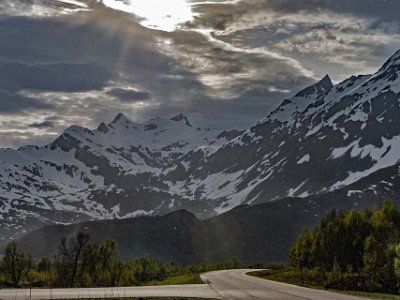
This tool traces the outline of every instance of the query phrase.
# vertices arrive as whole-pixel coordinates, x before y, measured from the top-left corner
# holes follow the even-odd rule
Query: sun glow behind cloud
[[[168,31],[174,31],[182,24],[193,20],[194,14],[192,11],[191,6],[184,0],[128,0],[124,1],[118,0],[102,0],[103,4],[114,9],[134,14],[139,17],[142,18],[141,25],[153,29]]]
[[[367,1],[359,0],[345,1],[339,5],[332,0],[293,0],[33,0],[0,0],[0,41],[0,65],[4,72],[0,72],[0,146],[18,147],[27,143],[38,144],[48,143],[72,123],[94,129],[101,121],[109,120],[122,110],[135,120],[142,122],[155,117],[179,112],[199,115],[196,125],[218,129],[244,129],[263,118],[268,111],[296,91],[328,73],[336,81],[345,79],[351,75],[374,72],[399,46],[400,22],[396,13],[400,8],[400,0]],[[10,71],[20,76],[10,77]],[[88,112],[83,117],[82,109]]]

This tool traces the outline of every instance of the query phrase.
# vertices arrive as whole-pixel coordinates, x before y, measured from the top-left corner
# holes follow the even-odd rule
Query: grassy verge
[[[203,284],[202,280],[200,278],[199,274],[184,274],[186,275],[181,275],[173,277],[167,278],[165,280],[159,281],[153,281],[145,284],[148,286],[155,285],[174,285],[195,284]]]
[[[296,285],[301,286],[300,279],[298,273],[293,270],[266,270],[253,272],[248,273],[248,275],[260,278]],[[377,293],[373,293],[356,291],[352,291],[330,290],[338,293],[342,293],[357,296],[376,299],[393,300],[400,300],[400,295],[396,295]],[[312,276],[304,276],[304,287],[312,288],[317,289],[324,289],[321,285],[316,284],[317,280]]]
[[[375,299],[392,300],[400,300],[400,295],[396,295],[377,293],[362,292],[354,291],[344,291],[346,292],[338,291],[334,291],[336,292],[343,293],[351,295],[369,298]]]
[[[298,273],[293,270],[265,270],[261,271],[257,271],[248,273],[248,275],[261,278],[287,283],[301,286],[301,282]],[[313,288],[322,289],[321,285],[316,284],[317,280],[311,276],[305,276],[304,281],[304,286]]]
[[[81,299],[77,299],[80,300],[94,300],[92,299],[101,300],[204,300],[204,298],[188,298],[170,297],[162,297],[156,298],[152,297],[146,298],[140,297],[142,298],[130,298],[126,297],[128,298],[99,298]],[[208,300],[212,300],[214,299],[210,299]],[[67,298],[66,300],[68,300]]]

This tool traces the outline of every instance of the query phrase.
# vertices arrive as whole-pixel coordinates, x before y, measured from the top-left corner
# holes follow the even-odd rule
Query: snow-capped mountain
[[[153,119],[143,124],[134,123],[122,114],[118,114],[110,124],[101,123],[96,130],[73,126],[67,129],[52,143],[43,147],[29,146],[16,150],[10,149],[0,149],[0,203],[1,233],[8,232],[18,233],[18,228],[22,232],[38,223],[69,222],[92,219],[131,217],[142,214],[150,214],[174,207],[174,200],[158,182],[159,176],[173,165],[175,161],[188,152],[198,147],[213,149],[225,143],[234,132],[218,132],[213,130],[193,127],[185,115],[180,114],[169,119],[163,118]]]
[[[144,124],[137,124],[120,114],[109,124],[102,123],[95,131],[73,125],[52,143],[44,147],[27,147],[17,150],[0,150],[0,216],[2,220],[0,233],[4,239],[14,232],[20,233],[45,223],[68,222],[91,219],[122,218],[144,214],[157,214],[184,208],[204,217],[224,212],[240,204],[251,204],[277,200],[287,197],[311,197],[315,202],[316,196],[330,194],[338,191],[356,205],[366,197],[395,197],[399,189],[400,149],[400,50],[373,75],[354,76],[334,86],[329,76],[297,93],[293,98],[285,100],[263,120],[244,132],[218,132],[194,127],[185,116],[179,115],[170,119],[157,118]]]
[[[202,199],[213,200],[217,205],[215,212],[222,212],[242,203],[252,204],[280,199],[286,197],[305,197],[335,190],[348,186],[373,173],[389,167],[397,166],[400,158],[400,103],[400,50],[386,62],[384,66],[373,75],[354,76],[336,85],[327,76],[317,83],[303,90],[290,99],[284,100],[278,108],[269,113],[267,117],[238,137],[219,147],[217,151],[210,154],[198,148],[181,158],[181,164],[190,167],[175,180],[174,186],[181,186],[179,193],[194,192]],[[393,178],[380,178],[388,184],[387,189],[393,189]],[[189,174],[197,174],[191,178]]]

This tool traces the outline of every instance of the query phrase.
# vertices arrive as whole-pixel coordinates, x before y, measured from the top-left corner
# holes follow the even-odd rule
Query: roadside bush
[[[57,253],[53,258],[43,257],[35,263],[29,255],[20,251],[16,243],[12,242],[7,246],[5,255],[0,262],[0,287],[96,287],[119,286],[133,286],[142,285],[152,282],[158,282],[181,275],[192,275],[197,279],[199,273],[231,268],[238,268],[241,264],[237,257],[230,258],[227,262],[215,264],[204,264],[188,266],[181,266],[174,263],[148,257],[143,257],[131,261],[123,262],[120,257],[117,243],[111,239],[107,239],[98,244],[90,242],[90,237],[82,232],[68,239],[62,238]]]
[[[333,210],[323,218],[318,226],[311,230],[305,230],[291,248],[289,258],[291,265],[296,269],[301,282],[309,281],[327,288],[358,290],[372,292],[395,293],[399,291],[400,281],[400,212],[391,202],[385,201],[379,209],[362,212],[356,211],[339,211]]]

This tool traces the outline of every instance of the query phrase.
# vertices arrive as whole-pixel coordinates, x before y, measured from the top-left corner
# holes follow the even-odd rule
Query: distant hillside
[[[283,262],[287,260],[289,248],[304,228],[316,226],[323,215],[333,208],[342,209],[365,209],[379,206],[382,200],[373,190],[367,191],[368,197],[359,203],[354,201],[349,201],[347,194],[356,195],[356,189],[364,187],[352,185],[353,190],[344,189],[317,196],[305,198],[287,198],[280,201],[250,206],[239,206],[224,214],[205,220],[199,220],[192,214],[185,210],[181,210],[162,216],[147,216],[118,220],[109,220],[95,221],[69,225],[54,225],[41,228],[26,235],[18,241],[22,248],[36,257],[55,254],[60,240],[64,236],[71,236],[80,231],[89,233],[93,242],[97,242],[108,237],[112,237],[119,243],[122,259],[131,259],[147,255],[151,257],[160,258],[186,264],[191,263],[223,261],[236,254],[243,263],[251,263],[267,261]],[[384,185],[374,188],[384,192]],[[400,204],[399,200],[395,198],[395,203]],[[367,178],[364,184],[369,185]],[[390,170],[385,170],[387,176]]]

